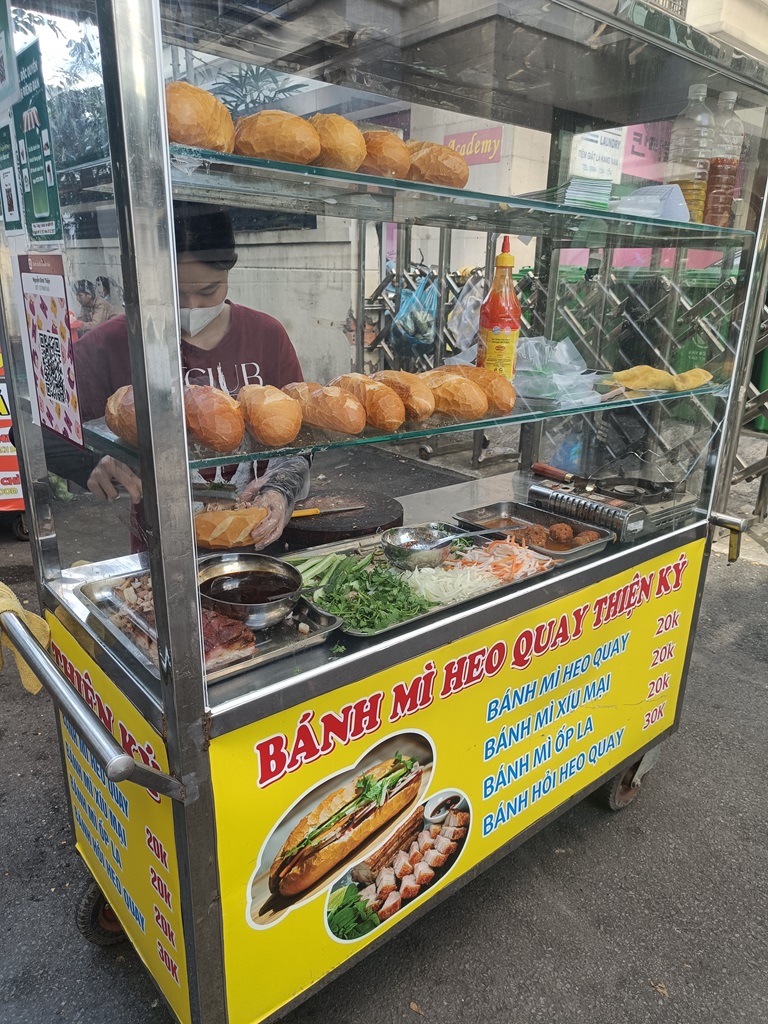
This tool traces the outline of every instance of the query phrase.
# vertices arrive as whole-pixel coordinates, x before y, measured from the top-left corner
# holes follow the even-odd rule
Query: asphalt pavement
[[[768,1021],[768,789],[765,785],[768,687],[768,567],[746,558],[730,568],[721,554],[712,557],[680,731],[663,744],[660,763],[645,780],[638,800],[623,812],[610,813],[589,797],[284,1019],[289,1024],[404,1024],[575,1024],[725,1024]],[[0,686],[0,1024],[169,1024],[171,1017],[130,945],[101,949],[86,943],[75,927],[75,904],[87,876],[72,843],[51,702],[44,693],[32,697],[22,689],[13,665],[6,665]],[[0,575],[33,610],[37,603],[28,548],[0,524]],[[254,969],[254,985],[260,971],[280,970],[280,964],[264,963]]]

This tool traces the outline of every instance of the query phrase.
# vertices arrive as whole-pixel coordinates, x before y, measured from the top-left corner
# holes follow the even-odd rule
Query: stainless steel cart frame
[[[258,676],[239,676],[208,689],[205,678],[179,345],[180,324],[172,228],[172,201],[179,193],[211,201],[216,192],[196,182],[186,188],[169,159],[165,120],[163,40],[174,39],[172,14],[156,0],[96,0],[131,360],[140,442],[139,453],[157,624],[159,670],[153,682],[97,629],[75,592],[86,581],[133,567],[134,561],[64,569],[59,562],[55,524],[44,486],[47,471],[42,435],[30,418],[30,399],[19,350],[7,331],[2,343],[10,369],[40,600],[166,744],[167,772],[140,764],[123,750],[15,616],[6,613],[3,625],[109,779],[151,789],[172,801],[191,1020],[200,1024],[231,1020],[225,971],[225,940],[217,846],[220,842],[210,752],[217,739],[302,706],[307,699],[328,695],[489,628],[506,624],[653,560],[706,541],[681,674],[682,697],[711,541],[719,527],[730,530],[735,544],[745,523],[727,515],[726,506],[741,417],[768,278],[768,222],[764,197],[754,229],[753,251],[742,245],[741,320],[730,386],[724,400],[714,478],[705,503],[686,524],[509,591],[468,605],[390,639],[350,643],[344,656],[332,660],[316,650],[305,652],[287,667],[279,662],[260,668]],[[768,69],[752,60],[748,71],[739,70],[740,56],[692,32],[693,49],[688,51],[643,25],[649,9],[636,1],[622,14],[598,14],[587,4],[556,0],[548,17],[598,23],[604,30],[690,65],[690,71],[746,91],[768,105]],[[682,704],[679,699],[673,719],[648,742],[639,744],[561,804],[455,878],[450,885],[324,977],[323,982],[397,932],[410,921],[602,783],[634,766],[637,783],[647,768],[646,755],[678,725]],[[405,188],[391,196],[390,217],[402,224],[425,222],[440,226],[441,254],[446,263],[452,219],[439,208],[430,222],[429,196]],[[324,73],[354,87],[392,89],[379,68],[366,79],[353,50],[328,62]],[[272,203],[268,172],[229,187],[230,200],[254,205]],[[435,43],[438,25],[458,34],[475,16],[451,11],[412,30],[427,48]],[[394,9],[371,2],[362,13],[386,40]],[[416,101],[437,103],[427,84],[415,82],[403,87]],[[531,218],[519,203],[498,230],[519,221],[522,234]],[[512,0],[492,8],[503,19],[525,18]],[[235,51],[231,36],[211,43],[212,51],[226,57]],[[298,40],[311,38],[313,21],[290,26]],[[324,183],[307,180],[304,194],[307,208],[314,208],[314,190]],[[552,237],[567,237],[566,226],[551,213]],[[358,353],[360,357],[364,290],[359,287]],[[489,232],[497,211],[475,220]],[[309,989],[284,1002],[279,1013],[309,993]],[[484,94],[480,88],[469,104],[481,108]],[[499,120],[510,120],[510,109],[500,102]],[[424,519],[432,512],[428,495],[423,498]],[[336,18],[353,17],[330,3]],[[727,244],[713,232],[711,246]],[[654,228],[640,225],[638,239]]]

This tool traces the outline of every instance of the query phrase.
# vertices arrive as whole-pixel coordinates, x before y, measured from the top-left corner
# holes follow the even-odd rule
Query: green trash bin
[[[768,390],[768,350],[765,350],[757,354],[754,361],[752,371],[752,382],[758,389],[761,392]],[[758,431],[764,432],[768,432],[768,418],[759,415],[751,424],[752,428]]]

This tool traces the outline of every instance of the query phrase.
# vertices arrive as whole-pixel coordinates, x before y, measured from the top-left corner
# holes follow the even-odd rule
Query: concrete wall
[[[696,28],[713,35],[747,52],[764,59],[768,56],[768,2],[764,0],[688,0],[686,20]]]

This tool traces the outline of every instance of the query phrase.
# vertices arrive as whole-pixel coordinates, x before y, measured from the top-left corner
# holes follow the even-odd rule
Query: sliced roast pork
[[[441,853],[435,849],[430,849],[424,854],[423,862],[430,866],[432,868],[440,868],[444,866],[448,859],[448,855]]]
[[[404,851],[400,850],[395,854],[392,866],[396,877],[401,880],[407,875],[412,874],[413,868],[412,864],[408,861],[408,856]]]
[[[440,833],[442,825],[438,824],[430,824],[428,828],[429,833],[432,838],[436,838]]]
[[[389,867],[384,867],[378,874],[376,880],[376,891],[378,896],[382,898],[388,897],[389,895],[397,890],[397,884],[394,870]]]
[[[402,899],[399,892],[394,891],[389,893],[381,908],[378,911],[378,918],[383,922],[399,911],[401,907]]]
[[[414,871],[414,876],[415,880],[420,886],[427,885],[434,879],[435,873],[434,871],[426,862],[422,861],[415,866]]]
[[[450,811],[445,820],[444,825],[450,827],[459,827],[468,828],[470,821],[470,816],[469,812],[452,811]]]
[[[412,841],[408,854],[408,858],[413,866],[420,862],[422,858],[422,854],[417,841]]]
[[[453,855],[456,851],[458,847],[457,843],[439,835],[435,840],[435,844],[434,849],[438,852],[447,856]]]
[[[400,886],[400,894],[403,900],[411,899],[418,895],[421,886],[417,882],[414,874],[407,874],[402,880]]]
[[[359,894],[364,903],[369,906],[380,901],[377,893],[375,884],[372,884],[361,890]]]
[[[467,828],[452,826],[443,826],[439,835],[453,841],[458,841],[464,838],[468,832]]]
[[[426,851],[431,849],[434,845],[434,840],[428,831],[422,831],[417,835],[417,840],[419,848],[423,855]]]

